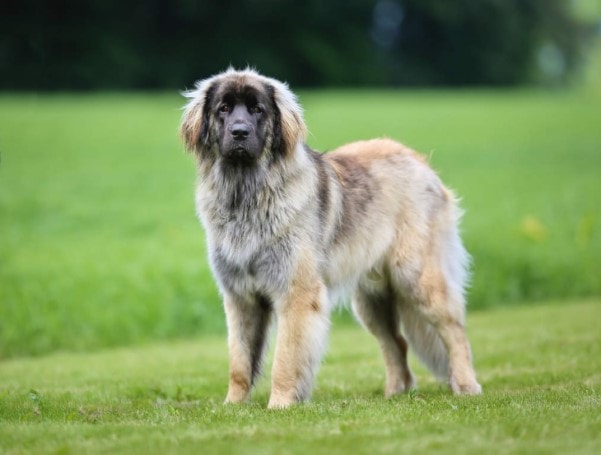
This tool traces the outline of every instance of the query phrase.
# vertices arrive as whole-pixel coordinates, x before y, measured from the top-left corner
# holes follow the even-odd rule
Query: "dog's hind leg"
[[[224,307],[226,315],[228,329],[229,367],[229,385],[225,403],[237,403],[245,401],[249,398],[252,386],[260,371],[263,354],[266,343],[266,335],[271,321],[272,307],[271,303],[262,294],[243,299],[227,294],[224,297]]]
[[[386,381],[385,396],[389,397],[406,391],[414,386],[414,380],[407,362],[407,342],[401,334],[398,310],[392,290],[389,286],[384,285],[384,277],[374,281],[366,276],[359,285],[353,298],[352,305],[355,315],[365,328],[375,336],[380,346],[386,366]]]
[[[428,283],[422,283],[425,299],[414,302],[406,311],[402,311],[403,325],[411,344],[422,359],[438,377],[442,377],[445,371],[452,391],[456,394],[481,394],[481,387],[476,380],[476,376],[472,363],[471,349],[465,332],[463,303],[446,294],[444,286],[439,282],[438,284]],[[441,343],[444,348],[445,352],[439,347]]]
[[[462,244],[457,231],[457,217],[453,201],[448,195],[446,199],[434,212],[428,224],[429,228],[428,235],[414,231],[405,233],[396,251],[395,270],[392,274],[395,287],[403,291],[406,298],[400,309],[404,332],[408,336],[409,343],[426,365],[439,377],[447,377],[452,391],[457,394],[481,394],[481,387],[478,383],[472,363],[471,349],[465,332],[465,311],[464,288],[467,275],[467,265],[469,258]]]

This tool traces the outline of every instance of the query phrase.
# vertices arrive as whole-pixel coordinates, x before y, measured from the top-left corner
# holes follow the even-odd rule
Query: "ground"
[[[202,336],[191,340],[106,350],[90,353],[56,353],[41,357],[6,360],[0,366],[0,453],[241,453],[264,454],[301,453],[491,453],[597,453],[601,447],[601,333],[597,327],[601,314],[601,300],[557,301],[470,313],[468,330],[484,395],[476,397],[454,397],[412,359],[420,387],[416,391],[388,400],[383,397],[384,371],[375,340],[359,328],[345,324],[333,326],[329,351],[319,375],[312,402],[281,411],[266,410],[270,375],[262,378],[250,403],[242,406],[222,405],[228,379],[225,336]]]

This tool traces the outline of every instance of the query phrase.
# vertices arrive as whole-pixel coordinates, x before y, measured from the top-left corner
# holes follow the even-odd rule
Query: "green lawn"
[[[49,353],[57,349],[77,351],[224,331],[223,316],[218,296],[207,266],[202,232],[194,215],[193,192],[195,173],[193,158],[185,155],[176,135],[184,99],[174,94],[4,95],[0,95],[0,358]],[[469,299],[472,310],[526,301],[601,295],[601,200],[601,97],[585,92],[483,91],[318,91],[301,93],[313,147],[324,150],[355,139],[389,135],[427,154],[445,181],[461,195],[466,212],[463,225],[466,243],[474,258],[474,277]]]
[[[318,376],[318,386],[310,403],[282,411],[267,411],[269,379],[262,378],[250,404],[242,406],[222,406],[226,390],[227,370],[225,336],[209,335],[190,340],[102,351],[91,354],[57,353],[41,357],[6,360],[0,366],[0,453],[241,453],[264,454],[307,453],[347,454],[364,453],[531,453],[594,454],[601,448],[601,332],[598,325],[601,315],[601,301],[595,300],[556,302],[478,312],[469,316],[469,333],[484,394],[478,397],[455,397],[435,383],[422,367],[415,369],[420,390],[389,400],[383,398],[384,369],[375,340],[355,326],[333,327],[329,352]]]

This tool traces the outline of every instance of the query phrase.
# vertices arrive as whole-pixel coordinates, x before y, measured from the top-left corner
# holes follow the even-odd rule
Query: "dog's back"
[[[388,372],[386,394],[391,395],[413,386],[413,380],[406,362],[407,343],[399,331],[401,325],[409,343],[428,367],[441,379],[450,376],[450,355],[455,355],[454,364],[459,365],[451,378],[451,385],[456,392],[479,393],[480,388],[472,371],[468,344],[463,331],[465,308],[464,289],[467,282],[469,257],[462,244],[457,227],[460,215],[454,195],[446,188],[422,156],[392,140],[378,139],[348,144],[324,156],[324,160],[333,168],[335,176],[330,183],[340,195],[338,204],[331,207],[339,224],[326,230],[336,232],[325,253],[325,278],[333,295],[353,291],[353,310],[358,318],[379,340],[383,350]],[[445,343],[458,347],[456,352],[449,354]],[[443,339],[453,336],[453,342]]]
[[[334,287],[359,277],[368,271],[396,264],[404,269],[403,275],[409,278],[413,270],[417,270],[427,254],[435,225],[445,224],[441,228],[454,226],[458,220],[455,198],[444,186],[423,157],[405,146],[389,139],[378,139],[350,143],[322,156],[323,160],[334,170],[330,174],[330,204],[329,210],[333,213],[325,218],[333,221],[323,229],[328,260],[328,280]],[[461,267],[465,269],[467,257],[464,252],[464,258],[460,258]],[[466,279],[464,275],[454,277],[463,283]]]

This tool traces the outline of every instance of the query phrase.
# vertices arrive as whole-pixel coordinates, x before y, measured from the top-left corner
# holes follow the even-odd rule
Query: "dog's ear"
[[[185,107],[180,126],[180,135],[187,151],[200,153],[204,149],[210,148],[211,144],[211,127],[210,108],[213,96],[217,87],[217,81],[213,78],[209,78],[196,83],[196,89],[188,91],[182,93],[184,97],[191,99]]]
[[[272,145],[272,149],[274,153],[280,153],[286,155],[292,153],[298,142],[304,142],[306,137],[307,131],[303,118],[302,109],[294,95],[285,83],[273,79],[269,79],[268,86],[271,95],[274,112],[274,137]]]

